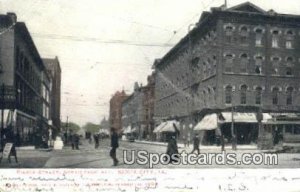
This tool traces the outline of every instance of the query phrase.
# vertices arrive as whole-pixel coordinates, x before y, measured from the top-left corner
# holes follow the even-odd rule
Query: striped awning
[[[212,130],[217,128],[218,126],[217,114],[216,113],[212,113],[214,114],[210,114],[205,116],[204,117],[194,128],[194,130]]]

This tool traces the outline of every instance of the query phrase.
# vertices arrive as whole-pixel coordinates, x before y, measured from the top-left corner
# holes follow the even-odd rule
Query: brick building
[[[137,81],[134,85],[134,90],[132,94],[128,96],[128,98],[123,101],[122,106],[122,126],[125,133],[129,133],[134,135],[135,137],[140,139],[145,137],[144,133],[145,129],[144,107],[143,103],[144,99],[144,87],[138,85]]]
[[[173,119],[180,119],[180,139],[185,140],[196,130],[201,130],[203,143],[212,144],[216,142],[216,138],[221,134],[230,142],[235,134],[238,144],[257,143],[261,148],[271,147],[281,139],[285,142],[300,142],[299,118],[300,106],[299,83],[300,75],[300,16],[296,15],[279,14],[272,10],[266,11],[248,2],[231,8],[212,8],[210,12],[203,12],[199,21],[192,30],[159,61],[154,64],[157,75],[155,83],[155,112],[156,126],[164,120]],[[215,127],[210,127],[209,121],[216,121]]]
[[[124,90],[121,92],[117,91],[112,97],[110,100],[110,104],[109,119],[110,127],[116,130],[120,133],[122,129],[122,120],[121,122],[122,114],[122,102],[129,96],[127,95],[126,94]]]
[[[60,131],[61,123],[60,117],[61,95],[61,70],[60,63],[57,56],[54,58],[42,58],[50,77],[52,78],[50,90],[51,88],[50,96],[51,100],[50,113],[52,126],[54,130],[52,131],[54,131],[53,135],[58,132]]]
[[[143,108],[144,112],[144,121],[145,127],[144,132],[145,130],[144,137],[145,139],[152,140],[154,139],[153,131],[154,129],[154,118],[153,120],[154,114],[154,110],[155,92],[155,73],[153,73],[147,77],[147,84],[144,88]]]
[[[0,15],[0,67],[1,101],[1,108],[3,112],[3,117],[1,113],[1,130],[11,127],[13,130],[17,141],[17,145],[30,144],[37,144],[41,139],[42,135],[48,135],[48,120],[50,120],[49,109],[50,102],[49,97],[49,92],[51,80],[36,47],[24,22],[17,22],[17,16],[13,13],[7,13],[7,15]]]

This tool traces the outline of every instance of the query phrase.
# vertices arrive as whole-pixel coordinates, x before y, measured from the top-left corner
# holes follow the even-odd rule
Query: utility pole
[[[0,141],[1,149],[3,149],[2,142],[2,135],[4,127],[4,107],[5,103],[4,99],[5,93],[5,87],[3,82],[1,89],[2,89],[1,94],[2,92],[1,97],[1,124],[0,137]]]
[[[66,141],[67,145],[69,141],[68,142],[69,138],[68,132],[69,134],[68,127],[68,117],[67,115],[66,126],[66,135],[67,135],[66,139],[67,143]]]

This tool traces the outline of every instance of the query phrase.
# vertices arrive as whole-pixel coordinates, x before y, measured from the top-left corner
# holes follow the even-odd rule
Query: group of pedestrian
[[[79,146],[80,138],[78,134],[76,133],[75,133],[71,135],[71,145],[73,150],[79,150]]]

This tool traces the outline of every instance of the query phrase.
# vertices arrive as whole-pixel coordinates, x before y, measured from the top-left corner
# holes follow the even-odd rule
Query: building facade
[[[17,145],[30,144],[37,144],[41,139],[43,135],[48,135],[48,128],[47,123],[50,118],[49,113],[49,107],[50,103],[49,96],[49,92],[51,81],[47,73],[46,69],[35,45],[24,22],[17,22],[17,16],[13,13],[7,13],[7,15],[0,15],[0,70],[1,96],[1,130],[3,131],[7,128],[12,128],[14,132],[17,141]]]
[[[51,77],[52,81],[50,89],[51,89],[50,96],[51,100],[50,113],[51,118],[51,122],[53,129],[53,135],[55,135],[60,131],[61,125],[60,115],[61,107],[61,70],[60,63],[57,56],[54,58],[43,58],[43,61],[45,65],[49,75]]]
[[[153,118],[154,116],[154,110],[155,92],[155,73],[150,74],[147,79],[147,84],[144,89],[143,107],[144,113],[144,120],[143,120],[145,125],[144,134],[144,138],[148,140],[154,140],[155,136],[153,134],[154,127],[155,123]]]
[[[226,122],[216,129],[203,131],[203,143],[214,143],[218,132],[224,135],[226,140],[231,141],[235,135],[238,144],[256,143],[262,147],[274,145],[274,138],[284,134],[283,139],[287,143],[290,137],[295,141],[299,141],[299,126],[297,121],[281,122],[275,120],[280,116],[284,116],[288,119],[300,112],[299,80],[300,76],[300,30],[299,26],[300,16],[275,13],[273,10],[266,11],[248,2],[231,8],[212,8],[210,12],[204,12],[199,21],[189,33],[158,62],[154,64],[157,75],[155,83],[155,113],[156,125],[166,119],[179,119],[181,124],[180,133],[180,139],[184,140],[193,135],[195,126],[208,114],[215,113],[223,116],[220,121]],[[255,116],[256,120],[250,121],[250,116]],[[269,116],[268,120],[264,119]]]
[[[140,139],[145,138],[145,130],[146,128],[144,120],[145,120],[144,115],[144,107],[143,103],[144,99],[144,87],[141,85],[140,87],[137,82],[134,85],[134,90],[132,94],[125,100],[123,101],[122,106],[122,124],[123,130],[127,129],[126,133],[133,133],[136,138]]]
[[[122,116],[122,104],[124,100],[129,96],[127,95],[126,94],[124,90],[121,92],[117,91],[112,97],[110,100],[110,106],[109,117],[110,127],[116,130],[117,130],[118,133],[120,133],[122,129],[122,124],[121,120]]]

